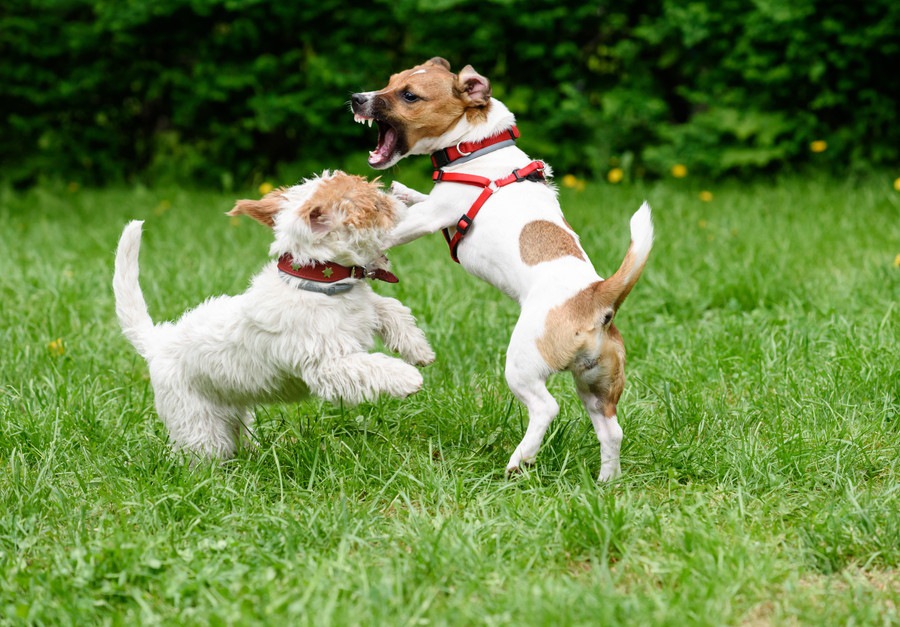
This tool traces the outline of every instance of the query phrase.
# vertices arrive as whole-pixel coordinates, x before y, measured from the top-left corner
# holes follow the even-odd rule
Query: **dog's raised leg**
[[[399,354],[408,363],[420,366],[426,366],[434,362],[435,355],[422,331],[417,326],[409,308],[405,306],[396,299],[374,295],[374,303],[378,318],[379,326],[377,332],[382,339],[388,349]]]
[[[306,369],[301,375],[312,393],[330,401],[342,400],[351,404],[374,400],[382,393],[398,398],[404,398],[419,391],[423,383],[422,375],[415,367],[399,359],[380,353],[357,353],[324,360],[314,367]]]
[[[397,181],[391,183],[390,191],[393,196],[402,202],[408,207],[414,204],[420,203],[426,200],[428,196],[404,185]]]

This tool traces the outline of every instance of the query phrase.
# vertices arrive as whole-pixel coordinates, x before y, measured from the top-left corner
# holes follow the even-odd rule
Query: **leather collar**
[[[347,279],[374,279],[396,284],[400,280],[391,272],[379,268],[370,271],[360,266],[346,266],[332,262],[317,262],[311,265],[302,266],[294,262],[291,254],[287,253],[278,258],[278,270],[290,276],[318,283],[334,283]]]

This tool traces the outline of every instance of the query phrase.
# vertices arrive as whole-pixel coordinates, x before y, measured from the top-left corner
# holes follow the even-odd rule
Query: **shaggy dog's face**
[[[366,178],[335,171],[290,187],[284,187],[271,191],[260,200],[239,200],[229,215],[246,215],[273,229],[275,236],[272,253],[290,252],[297,257],[327,258],[336,261],[346,258],[352,263],[362,265],[381,255],[383,238],[395,224],[402,204],[384,191],[379,181],[370,182]]]

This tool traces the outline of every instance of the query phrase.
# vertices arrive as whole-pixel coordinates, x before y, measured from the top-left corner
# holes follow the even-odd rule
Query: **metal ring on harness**
[[[464,143],[461,141],[457,143],[456,148],[460,155],[464,157],[469,155],[473,153],[471,152],[463,152],[463,151],[460,147],[461,143]]]

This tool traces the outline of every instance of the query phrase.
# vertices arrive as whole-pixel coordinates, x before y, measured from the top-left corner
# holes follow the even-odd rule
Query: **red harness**
[[[483,188],[481,193],[466,213],[461,216],[456,225],[455,234],[451,235],[449,227],[442,230],[449,247],[452,260],[458,263],[457,248],[467,233],[475,217],[491,195],[504,186],[521,181],[543,181],[545,164],[536,160],[521,168],[515,169],[510,175],[493,181],[482,176],[459,173],[449,173],[437,168],[433,174],[433,182],[451,182],[471,185]],[[453,148],[444,149],[432,155],[433,164],[438,168],[438,163],[446,164],[504,141],[514,140],[519,134],[516,126],[508,130],[479,142],[462,143]],[[441,155],[437,160],[434,155]]]

